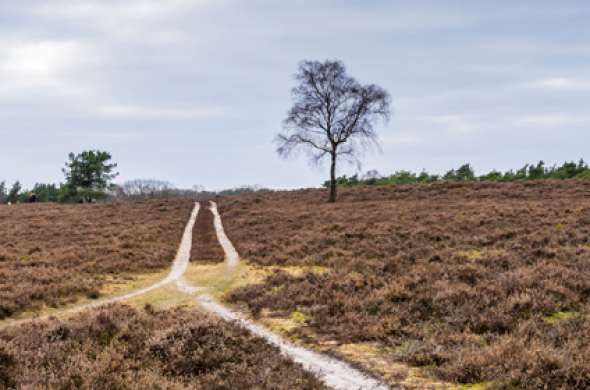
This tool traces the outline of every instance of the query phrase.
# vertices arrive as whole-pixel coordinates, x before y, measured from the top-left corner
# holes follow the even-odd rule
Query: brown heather
[[[193,206],[193,201],[175,199],[103,204],[67,205],[45,204],[26,204],[0,207],[0,319],[41,304],[55,306],[74,301],[80,296],[96,298],[106,276],[116,277],[120,274],[154,272],[169,266],[173,260],[185,226]]]
[[[193,237],[191,253],[191,261],[196,262],[203,262],[212,263],[224,261],[225,256],[222,248],[218,241],[215,229],[214,228],[214,218],[213,214],[209,208],[208,202],[201,202],[201,208],[197,217],[193,231]]]
[[[155,311],[149,306],[143,312],[118,304],[91,312],[87,312],[67,321],[53,320],[29,324],[0,331],[0,389],[24,388],[75,389],[109,390],[114,389],[324,389],[318,380],[299,366],[281,355],[279,350],[234,324],[214,319],[199,312],[185,310]]]
[[[431,374],[456,383],[492,382],[496,388],[551,388],[586,389],[590,385],[590,181],[568,180],[516,183],[437,183],[430,185],[367,187],[342,190],[339,203],[327,205],[323,189],[233,196],[224,199],[220,205],[226,231],[243,257],[259,265],[322,265],[332,271],[295,276],[282,273],[271,276],[262,284],[243,287],[233,293],[228,300],[247,306],[255,315],[268,308],[277,315],[287,316],[297,309],[305,315],[309,326],[320,337],[345,342],[375,342],[390,349],[392,358],[412,365],[426,367]],[[304,338],[307,330],[295,330]]]

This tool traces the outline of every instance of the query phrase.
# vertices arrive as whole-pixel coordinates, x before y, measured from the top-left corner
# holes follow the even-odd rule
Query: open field
[[[239,327],[210,317],[194,310],[179,310],[158,311],[148,307],[142,311],[119,305],[115,305],[80,315],[67,321],[46,321],[0,331],[0,388],[39,388],[146,389],[244,389],[248,388],[271,389],[320,389],[324,386],[313,376],[281,355],[277,349]]]
[[[318,190],[249,194],[225,198],[219,202],[227,233],[244,259],[259,265],[321,266],[329,270],[295,275],[278,271],[261,283],[241,287],[228,296],[231,302],[245,307],[265,321],[290,321],[289,335],[317,345],[333,345],[335,353],[347,354],[341,347],[361,353],[361,346],[378,350],[385,359],[418,367],[432,377],[446,382],[485,385],[501,388],[586,388],[590,386],[590,305],[590,181],[567,180],[519,183],[444,183],[389,187],[363,187],[342,191],[339,204],[325,204],[325,191]]]
[[[0,207],[0,312],[0,319],[12,316],[26,310],[37,310],[44,307],[54,307],[84,299],[93,299],[112,290],[117,291],[116,285],[133,285],[134,275],[141,275],[140,279],[152,280],[145,274],[157,273],[170,266],[193,205],[193,201],[176,199],[105,204],[83,205],[31,204]]]
[[[344,363],[286,342],[236,313],[216,303],[211,297],[221,297],[239,286],[262,281],[268,274],[276,271],[278,267],[254,267],[240,263],[238,258],[231,261],[233,249],[222,230],[219,233],[226,259],[222,264],[189,264],[190,250],[198,208],[197,205],[189,220],[169,275],[150,286],[116,298],[118,302],[125,302],[140,311],[143,306],[150,315],[159,310],[162,317],[172,317],[178,309],[199,306],[199,312],[193,312],[197,318],[184,316],[179,322],[188,324],[191,338],[189,344],[176,341],[180,336],[174,335],[175,343],[160,358],[160,370],[157,364],[149,364],[151,356],[135,348],[129,349],[129,341],[136,345],[139,340],[133,340],[136,334],[144,341],[150,339],[149,352],[154,352],[153,339],[162,333],[174,333],[175,325],[167,323],[149,334],[143,331],[147,324],[112,324],[112,320],[102,318],[110,309],[104,306],[91,308],[79,304],[73,307],[58,309],[51,313],[57,317],[0,324],[0,371],[3,386],[23,388],[35,387],[62,388],[142,388],[146,386],[153,388],[324,388],[319,380],[337,389],[384,388],[380,383]],[[98,345],[91,332],[83,330],[60,350],[61,345],[55,345],[52,335],[39,334],[38,329],[59,321],[60,340],[70,337],[72,327],[85,317],[92,330],[106,322],[106,329],[98,329]],[[209,317],[203,311],[211,312],[229,322],[212,321],[207,328],[208,334],[200,328],[196,340],[194,326],[199,326],[200,319]],[[228,326],[245,337],[225,337]],[[135,315],[129,307],[120,319],[128,320]],[[119,328],[126,328],[121,339],[113,340]],[[287,267],[286,272],[301,273],[301,267]],[[281,361],[295,369],[287,370],[277,366]],[[280,361],[262,362],[261,357],[273,359],[277,356]],[[262,344],[250,347],[248,337]],[[115,290],[123,288],[119,285],[107,284]],[[221,229],[221,222],[216,215],[216,227]],[[46,350],[52,352],[49,357],[44,355]],[[289,375],[282,379],[274,375]],[[218,365],[221,353],[223,361]]]
[[[90,298],[77,291],[57,296],[54,301],[33,300],[17,311],[49,311],[60,318],[0,329],[0,385],[65,387],[126,388],[158,386],[162,388],[321,388],[321,382],[259,338],[233,324],[213,319],[204,313],[203,296],[226,301],[250,315],[268,329],[297,343],[347,360],[382,378],[385,383],[411,389],[446,389],[468,384],[475,388],[587,388],[590,384],[590,303],[590,181],[561,181],[518,184],[470,183],[383,187],[361,187],[342,191],[340,203],[326,204],[324,190],[241,194],[220,199],[219,204],[224,227],[243,259],[234,265],[221,261],[225,254],[215,235],[213,215],[203,201],[192,232],[186,231],[184,242],[192,237],[191,262],[179,277],[195,290],[180,290],[174,281],[124,302],[132,307],[116,305],[74,315],[40,306]],[[159,281],[167,274],[193,203],[189,201],[152,201],[139,203],[72,206],[24,205],[0,210],[13,212],[2,219],[3,226],[20,226],[10,237],[26,237],[9,248],[4,240],[0,271],[28,263],[18,258],[33,244],[40,249],[32,254],[50,253],[33,261],[26,276],[40,280],[49,268],[60,270],[62,279],[51,279],[38,287],[41,294],[77,275],[80,288],[94,287],[97,295],[115,295]],[[106,251],[115,226],[139,237],[132,248],[144,261],[120,260],[116,252]],[[7,304],[29,296],[21,278],[3,282],[3,291],[11,291],[16,300],[4,295]],[[57,218],[62,213],[71,225],[79,224],[90,237],[83,241]],[[160,263],[152,249],[163,245],[166,228],[171,253]],[[44,234],[32,235],[27,227],[39,224]],[[49,220],[56,220],[57,231],[49,232]],[[178,251],[188,263],[188,248]],[[97,218],[102,223],[84,224],[90,218]]]

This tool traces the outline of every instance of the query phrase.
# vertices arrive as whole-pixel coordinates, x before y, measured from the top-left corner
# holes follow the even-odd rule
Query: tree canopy
[[[336,201],[336,163],[338,158],[342,157],[351,162],[357,162],[361,153],[371,146],[379,144],[375,126],[378,119],[388,120],[390,113],[390,96],[383,88],[372,84],[363,85],[347,74],[344,64],[340,61],[327,60],[323,62],[317,61],[303,61],[300,65],[295,77],[298,84],[292,91],[294,103],[284,122],[284,132],[277,135],[278,155],[289,156],[293,151],[303,148],[314,163],[318,163],[325,157],[330,157],[331,164],[330,175],[331,186],[329,200]]]
[[[69,160],[63,169],[69,193],[66,197],[77,199],[86,202],[91,202],[96,199],[104,197],[111,181],[118,176],[118,172],[114,172],[117,166],[117,163],[111,163],[112,156],[108,152],[96,150],[84,151],[76,155],[73,153],[69,153]]]

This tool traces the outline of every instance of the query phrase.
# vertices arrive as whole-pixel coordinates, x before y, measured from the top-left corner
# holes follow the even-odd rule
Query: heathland
[[[280,354],[278,350],[236,325],[216,319],[194,310],[155,310],[149,306],[142,311],[119,305],[115,305],[92,312],[86,312],[66,321],[53,320],[0,330],[0,388],[99,389],[290,389],[320,389],[325,388],[316,378]]]
[[[589,388],[590,379],[590,180],[577,179],[516,182],[440,182],[410,185],[360,186],[341,189],[338,203],[325,203],[326,190],[266,191],[224,196],[217,199],[226,232],[243,259],[239,267],[229,273],[222,263],[224,256],[213,227],[213,215],[203,202],[193,232],[191,262],[185,278],[209,293],[293,341],[352,361],[388,382],[412,388],[449,387],[466,384],[481,388]],[[0,330],[0,387],[101,388],[322,388],[322,384],[301,367],[280,355],[278,350],[234,324],[216,319],[193,307],[178,308],[188,302],[186,297],[172,297],[163,308],[146,298],[128,306],[115,305],[66,318],[38,321]],[[19,317],[22,311],[36,312],[80,300],[96,299],[112,284],[149,275],[161,275],[170,267],[194,202],[188,199],[151,200],[79,205],[27,204],[0,207],[0,294],[0,317]]]
[[[24,310],[34,310],[46,306],[55,307],[84,298],[95,299],[101,295],[101,288],[106,282],[124,278],[131,275],[157,272],[169,267],[174,257],[187,220],[194,202],[187,199],[173,199],[97,204],[61,205],[49,203],[37,204],[26,204],[0,207],[0,301],[0,319],[12,316]]]
[[[291,336],[317,345],[338,344],[375,346],[390,361],[420,367],[433,378],[453,383],[475,383],[498,387],[543,388],[588,388],[590,384],[590,305],[590,180],[549,180],[518,183],[441,183],[342,189],[338,203],[326,204],[323,190],[306,190],[245,194],[225,198],[219,203],[227,232],[243,258],[254,264],[265,266],[317,266],[324,271],[295,275],[279,271],[261,283],[242,287],[232,293],[228,299],[259,317],[293,318],[303,325],[289,328]]]

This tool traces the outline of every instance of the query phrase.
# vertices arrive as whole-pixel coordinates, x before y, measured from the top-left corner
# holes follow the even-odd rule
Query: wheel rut
[[[175,258],[167,276],[154,284],[118,296],[101,299],[97,301],[68,308],[52,314],[31,318],[4,322],[0,325],[0,329],[21,324],[27,322],[46,319],[57,314],[65,315],[79,312],[118,302],[122,302],[145,294],[167,285],[174,284],[181,293],[192,295],[203,309],[227,321],[232,321],[279,348],[282,353],[301,365],[307,370],[318,376],[327,386],[339,390],[384,390],[390,388],[378,380],[371,377],[347,363],[304,347],[295,344],[282,338],[264,327],[248,319],[244,315],[229,308],[216,301],[212,297],[201,293],[202,287],[190,285],[183,277],[188,267],[191,255],[194,225],[199,212],[204,212],[197,201],[194,206],[186,226]],[[213,222],[216,235],[225,255],[225,262],[228,273],[233,272],[240,260],[238,253],[224,231],[222,220],[215,202],[210,202],[209,211],[213,213]]]

